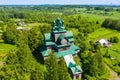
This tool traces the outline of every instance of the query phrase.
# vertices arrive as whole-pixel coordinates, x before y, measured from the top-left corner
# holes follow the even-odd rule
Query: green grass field
[[[6,44],[4,43],[0,43],[0,61],[1,61],[5,60],[3,59],[6,55],[7,54],[12,50],[16,49],[16,46],[14,45]]]
[[[104,28],[100,28],[98,29],[92,33],[88,34],[88,40],[94,40],[95,41],[100,39],[103,38],[109,39],[110,37],[117,36],[120,40],[120,32],[119,32],[115,30],[108,29]]]

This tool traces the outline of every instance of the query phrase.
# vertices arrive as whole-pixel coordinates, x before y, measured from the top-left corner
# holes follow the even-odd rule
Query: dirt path
[[[106,68],[110,71],[110,79],[108,80],[120,80],[120,79],[115,71],[114,71],[105,63]]]

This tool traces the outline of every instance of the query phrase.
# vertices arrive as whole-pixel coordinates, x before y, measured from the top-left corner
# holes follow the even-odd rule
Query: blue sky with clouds
[[[0,5],[9,5],[7,4],[12,5],[21,5],[19,4],[25,5],[23,4],[27,5],[25,4],[31,5],[32,4],[36,5],[43,4],[101,4],[114,5],[120,5],[120,0],[0,0]]]

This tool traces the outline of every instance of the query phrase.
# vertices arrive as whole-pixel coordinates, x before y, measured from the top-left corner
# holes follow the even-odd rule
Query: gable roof
[[[71,55],[68,55],[64,56],[64,57],[67,67],[69,67],[69,68],[74,66],[76,64],[74,60],[73,61],[73,56]]]
[[[76,74],[84,72],[83,71],[80,66],[77,66],[69,68],[71,69],[73,75],[74,74],[75,75]]]
[[[107,40],[102,38],[103,39],[101,39],[98,41],[101,45],[108,44],[108,41]]]
[[[74,60],[72,55],[67,55],[65,56],[64,57],[65,61],[68,68],[70,68],[70,69],[72,73],[72,74],[76,74],[81,73],[83,72],[80,66],[77,66]]]

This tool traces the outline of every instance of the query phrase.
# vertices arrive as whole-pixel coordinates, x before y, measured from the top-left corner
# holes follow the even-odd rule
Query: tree
[[[42,72],[40,64],[36,63],[38,64],[34,64],[35,66],[35,68],[31,73],[30,79],[33,80],[45,80],[44,77],[44,73]]]
[[[29,31],[28,36],[28,42],[29,48],[30,48],[32,52],[36,50],[36,47],[37,49],[40,45],[40,40],[42,40],[42,35],[41,37],[42,33],[41,35],[39,30],[38,32],[39,28],[38,30],[35,26],[35,28],[33,28]],[[41,44],[42,44],[42,43],[41,42]]]
[[[68,70],[67,65],[66,65],[63,57],[62,57],[59,62],[59,72],[58,70],[59,74],[59,80],[71,80],[71,78],[68,72]]]
[[[46,80],[59,80],[58,76],[59,78],[58,73],[58,64],[57,59],[55,53],[51,53],[49,57],[48,58],[45,63],[46,65],[47,71],[48,71],[46,76]]]
[[[5,32],[3,34],[3,38],[5,43],[15,44],[17,40],[17,38],[18,32],[16,28],[18,28],[14,25],[16,24],[10,23],[9,23],[7,27]]]
[[[44,80],[44,73],[42,72],[40,67],[42,67],[38,64],[33,64],[34,59],[33,58],[31,55],[32,53],[30,52],[28,47],[24,45],[26,47],[20,48],[18,48],[17,52],[11,52],[7,55],[6,62],[6,63],[1,70],[0,75],[1,79],[6,80],[12,80],[10,79],[15,80],[24,80],[28,79],[27,77],[28,73],[30,75],[31,73],[32,80]]]
[[[119,27],[120,23],[120,20],[118,19],[105,19],[105,20],[102,25],[104,27],[114,29],[119,31],[120,29],[120,25]]]
[[[20,77],[22,76],[20,75],[19,74],[18,72],[20,68],[18,62],[19,64],[17,56],[15,52],[16,51],[10,51],[7,55],[5,62],[6,64],[1,68],[1,72],[0,77],[2,80],[14,79],[18,79],[16,80],[21,79]],[[17,67],[17,71],[16,69]],[[24,76],[23,75],[23,77],[24,77]]]
[[[113,43],[118,43],[119,42],[119,38],[116,36],[112,37],[111,37],[109,41]]]
[[[21,42],[20,44],[22,45],[19,45],[18,50],[16,52],[17,58],[18,56],[19,63],[21,66],[21,67],[25,73],[30,72],[32,70],[33,64],[33,60],[32,53],[30,49],[27,44]]]
[[[100,52],[97,52],[93,57],[90,63],[91,63],[89,69],[90,76],[93,76],[97,78],[97,79],[101,79],[99,78],[106,73],[106,69],[103,62],[102,58],[102,54],[101,56]]]

